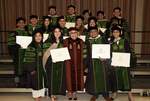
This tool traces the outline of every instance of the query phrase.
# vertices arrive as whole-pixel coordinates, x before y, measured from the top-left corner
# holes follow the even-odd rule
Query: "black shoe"
[[[77,97],[75,97],[74,100],[77,100]]]
[[[68,100],[72,100],[72,98],[68,98]]]

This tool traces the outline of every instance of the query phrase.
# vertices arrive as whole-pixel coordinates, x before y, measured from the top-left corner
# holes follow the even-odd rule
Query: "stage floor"
[[[31,98],[31,93],[0,93],[0,101],[34,101],[32,97]],[[78,100],[76,101],[89,101],[89,100],[91,96],[87,94],[78,94]],[[135,101],[150,101],[150,97],[142,97],[139,95],[134,95]],[[113,101],[128,101],[128,99],[127,94],[119,94],[118,98],[115,100]],[[63,96],[58,96],[58,100],[56,101],[68,101],[67,97]],[[50,101],[50,99],[48,98],[42,98],[41,101]],[[100,96],[98,100],[96,101],[104,101],[104,99]]]

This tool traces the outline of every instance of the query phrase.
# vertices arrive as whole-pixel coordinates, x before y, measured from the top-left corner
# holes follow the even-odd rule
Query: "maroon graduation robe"
[[[82,40],[78,38],[76,40],[70,39],[72,38],[67,38],[66,40],[65,38],[64,45],[65,47],[69,47],[68,48],[71,58],[70,60],[65,61],[66,69],[66,80],[67,90],[70,92],[72,92],[80,90],[80,91],[84,89],[84,79],[83,64],[83,42]]]

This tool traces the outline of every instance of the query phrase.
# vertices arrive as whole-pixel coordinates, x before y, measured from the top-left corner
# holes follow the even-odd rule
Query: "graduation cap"
[[[117,25],[114,25],[111,29],[112,33],[114,30],[118,30],[122,36],[122,30],[121,26]]]

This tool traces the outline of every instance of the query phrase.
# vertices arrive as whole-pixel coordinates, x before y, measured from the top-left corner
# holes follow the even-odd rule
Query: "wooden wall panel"
[[[144,9],[143,16],[144,14],[143,21],[143,30],[145,31],[142,36],[142,41],[143,43],[147,43],[147,44],[142,46],[142,53],[146,54],[150,54],[150,12],[149,14],[150,6],[150,0],[144,0],[144,6],[145,4]],[[144,56],[147,57],[147,56],[148,55]]]
[[[2,27],[4,28],[1,27],[1,30],[10,30],[14,28],[15,28],[15,21],[16,17],[22,16],[26,18],[28,20],[30,15],[32,14],[36,14],[40,16],[46,15],[48,12],[48,6],[52,5],[56,5],[58,10],[58,14],[63,15],[61,14],[66,14],[66,9],[67,5],[72,4],[74,4],[77,8],[77,12],[78,14],[84,10],[84,9],[88,9],[92,11],[93,15],[96,15],[96,13],[98,10],[102,10],[105,12],[106,16],[106,18],[110,18],[112,15],[112,9],[117,6],[121,7],[123,12],[123,16],[129,20],[132,21],[134,21],[129,19],[133,19],[134,19],[134,16],[131,17],[130,15],[134,12],[131,11],[134,9],[134,6],[131,6],[135,4],[136,0],[0,0],[2,9],[0,9],[1,13],[3,17],[0,18],[1,23],[2,21],[6,23],[5,24],[3,22],[2,25],[3,26],[6,24],[6,28]],[[131,22],[130,23],[131,25]]]
[[[112,11],[114,7],[118,6],[122,8],[123,13],[122,15],[128,20],[130,28],[133,32],[135,29],[135,22],[136,8],[136,4],[137,0],[0,0],[0,30],[13,30],[15,27],[15,21],[17,17],[22,16],[26,18],[28,22],[30,14],[36,14],[39,16],[47,15],[48,11],[48,6],[52,5],[56,5],[57,7],[58,13],[59,15],[66,14],[66,7],[70,4],[74,4],[77,8],[77,12],[78,14],[83,11],[83,10],[88,9],[92,11],[93,15],[96,15],[96,13],[98,10],[102,10],[105,12],[106,18],[108,18],[109,19],[112,15]],[[149,9],[150,1],[148,0],[144,0],[145,4],[144,12],[143,27],[144,30],[150,30],[150,13],[147,13],[150,8]],[[7,38],[7,37],[6,33],[0,33],[0,39],[6,42]],[[131,34],[133,40],[134,42],[134,33]],[[143,39],[148,38],[145,36],[143,36]],[[145,39],[148,40],[150,39]]]

